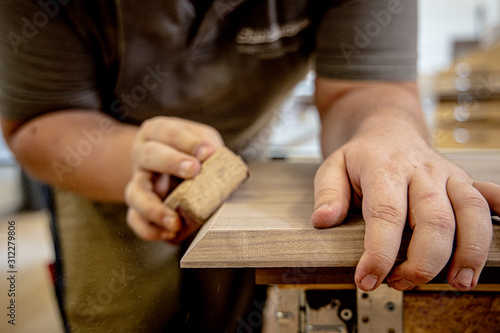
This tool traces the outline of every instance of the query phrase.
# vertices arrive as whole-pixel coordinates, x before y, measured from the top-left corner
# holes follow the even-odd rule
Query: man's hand
[[[224,144],[222,139],[217,131],[211,127],[201,124],[176,118],[156,117],[143,123],[137,135],[132,149],[133,175],[125,191],[125,200],[129,206],[127,221],[131,228],[141,237],[147,240],[165,240],[179,242],[190,234],[182,228],[186,225],[181,221],[177,213],[164,205],[162,201],[172,188],[171,176],[183,179],[193,178],[200,170],[201,163]]]
[[[475,183],[465,172],[433,151],[422,137],[422,131],[411,121],[411,117],[401,116],[393,111],[386,112],[381,110],[374,110],[364,118],[359,118],[359,126],[351,125],[356,129],[348,140],[333,151],[325,160],[317,172],[315,180],[315,211],[312,217],[313,225],[320,228],[336,226],[343,221],[350,206],[361,206],[366,225],[364,246],[365,251],[356,268],[355,281],[359,288],[368,291],[377,288],[386,277],[391,286],[399,290],[406,290],[430,281],[449,263],[448,281],[457,290],[469,290],[475,286],[487,257],[492,235],[490,208],[500,210],[500,186],[489,183]],[[365,87],[354,92],[354,100],[345,99],[337,105],[341,109],[349,105],[354,108],[351,117],[356,118],[355,110],[360,107],[360,98],[364,93],[368,104],[382,90],[391,91],[391,87],[381,86],[372,91]],[[400,245],[403,230],[407,221],[413,230],[406,261],[393,268]],[[331,114],[322,113],[324,129],[332,121]],[[397,96],[388,104],[392,109],[399,101]],[[336,137],[325,133],[322,140],[327,140]],[[405,95],[405,90],[393,89],[400,95]]]

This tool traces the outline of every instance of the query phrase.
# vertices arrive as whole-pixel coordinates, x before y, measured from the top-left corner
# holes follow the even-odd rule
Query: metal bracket
[[[332,299],[330,303],[317,309],[313,309],[306,301],[305,310],[304,332],[309,333],[315,332],[330,333],[348,333],[347,327],[338,314],[341,306],[340,300]]]
[[[367,292],[358,289],[356,294],[357,302],[358,328],[358,333],[379,333],[383,332],[392,333],[403,333],[403,292],[395,290],[386,284],[381,284],[375,291]]]
[[[268,330],[263,331],[267,333],[394,333],[403,333],[403,292],[393,289],[386,284],[383,284],[373,292],[366,292],[359,290],[312,290],[303,289],[271,287],[268,294],[268,304],[272,305],[271,313],[273,314],[268,323]]]
[[[275,286],[268,289],[268,304],[272,305],[271,313],[275,314],[268,321],[266,333],[347,333],[355,331],[356,321],[356,317],[355,290],[314,290],[287,288],[282,289]]]

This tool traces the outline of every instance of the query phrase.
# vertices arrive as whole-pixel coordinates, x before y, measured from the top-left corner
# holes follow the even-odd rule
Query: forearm
[[[45,183],[73,191],[89,198],[102,201],[124,202],[124,189],[131,176],[132,169],[130,155],[131,147],[137,131],[137,127],[121,123],[99,112],[79,111],[72,110],[51,113],[32,119],[16,129],[9,129],[8,121],[2,122],[7,141],[18,161],[29,174]]]
[[[316,84],[316,103],[321,116],[322,130],[321,141],[324,154],[326,157],[353,137],[368,132],[372,135],[378,132],[382,135],[389,130],[398,130],[420,136],[427,141],[427,132],[425,120],[421,109],[416,84],[410,83],[388,83],[336,81],[318,78]]]

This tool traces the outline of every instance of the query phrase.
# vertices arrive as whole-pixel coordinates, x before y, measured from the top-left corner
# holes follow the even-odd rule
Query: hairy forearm
[[[29,174],[45,183],[73,191],[89,198],[102,201],[117,202],[124,202],[124,189],[131,176],[132,171],[130,153],[133,141],[138,127],[121,123],[99,112],[71,110],[51,113],[33,119],[16,128],[5,119],[2,124],[7,141],[18,161]]]
[[[421,109],[416,85],[412,83],[352,82],[346,81],[334,81],[326,79],[318,78],[316,88],[316,103],[321,116],[322,130],[321,141],[324,155],[327,156],[355,136],[367,132],[374,134],[378,132],[382,134],[387,131],[393,130],[410,131],[427,140],[427,132],[425,120]]]

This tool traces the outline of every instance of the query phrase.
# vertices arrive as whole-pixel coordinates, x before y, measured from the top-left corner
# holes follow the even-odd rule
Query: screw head
[[[395,310],[396,306],[394,302],[390,301],[385,304],[385,308],[389,311],[391,311],[391,312]]]
[[[353,312],[349,309],[345,308],[347,309],[343,309],[340,313],[340,316],[342,320],[347,321],[351,320],[353,317]]]

